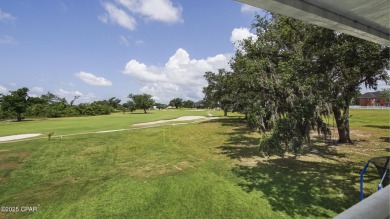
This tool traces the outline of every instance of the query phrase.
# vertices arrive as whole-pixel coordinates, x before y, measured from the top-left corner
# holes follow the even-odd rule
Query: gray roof
[[[368,92],[360,96],[359,98],[367,98],[372,99],[374,98],[378,100],[381,98],[381,95],[379,91],[375,91],[377,92]]]

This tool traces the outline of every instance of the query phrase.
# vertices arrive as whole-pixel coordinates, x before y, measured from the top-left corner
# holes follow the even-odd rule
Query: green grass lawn
[[[61,135],[77,133],[110,130],[130,128],[132,124],[161,120],[165,120],[177,118],[181,116],[208,116],[208,114],[212,114],[214,116],[223,116],[223,111],[207,110],[201,110],[203,111],[184,109],[170,109],[172,110],[158,111],[147,111],[147,114],[144,114],[142,109],[133,113],[114,113],[109,116],[72,117],[70,118],[42,119],[27,119],[21,122],[10,121],[6,122],[0,122],[0,137],[16,134],[35,133],[45,133],[54,132],[54,135]]]
[[[384,156],[389,154],[389,111],[369,110],[353,110],[351,114],[352,139],[356,140],[355,145],[328,145],[317,142],[298,158],[292,156],[264,158],[259,156],[257,149],[260,136],[256,133],[249,132],[241,119],[232,117],[185,125],[169,125],[139,130],[131,130],[120,132],[69,136],[63,139],[55,138],[50,141],[44,139],[0,144],[0,207],[38,207],[35,212],[6,213],[0,211],[0,218],[18,218],[22,217],[37,218],[331,218],[359,201],[359,173],[365,162],[373,156]],[[207,115],[208,111],[190,111],[179,110],[142,114],[115,114],[108,116],[39,120],[17,123],[0,123],[1,135],[54,131],[61,134],[69,134],[81,132],[127,128],[133,123],[175,118],[186,115]],[[374,167],[368,169],[366,180],[366,195],[372,194],[378,182]],[[219,115],[223,112],[211,111],[215,115]]]

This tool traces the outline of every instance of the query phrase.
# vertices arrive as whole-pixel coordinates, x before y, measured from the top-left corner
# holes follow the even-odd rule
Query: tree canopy
[[[283,16],[272,14],[263,17],[258,15],[253,25],[257,38],[246,39],[241,42],[231,62],[232,72],[222,69],[217,73],[206,72],[205,77],[209,85],[203,89],[207,101],[219,106],[224,110],[234,110],[245,114],[249,126],[268,134],[263,140],[261,146],[262,151],[269,154],[282,154],[287,151],[298,152],[304,141],[310,144],[310,129],[314,127],[320,132],[327,133],[328,129],[323,119],[333,113],[336,121],[340,143],[347,143],[351,142],[349,134],[349,106],[353,98],[357,95],[362,84],[375,89],[379,80],[389,81],[388,75],[385,70],[389,63],[389,48],[369,42],[360,39]]]
[[[136,106],[134,102],[135,101],[130,100],[128,101],[127,102],[122,104],[122,107],[126,110],[124,111],[129,110],[130,112],[134,112],[136,110]]]
[[[43,118],[55,118],[59,117],[82,116],[107,115],[111,113],[114,109],[114,107],[110,101],[112,101],[119,105],[120,100],[116,98],[111,98],[107,100],[101,100],[90,103],[81,103],[77,105],[72,104],[80,97],[76,96],[69,103],[66,99],[49,92],[38,97],[34,96],[28,96],[28,88],[21,88],[15,91],[11,91],[9,95],[0,95],[0,119],[8,119],[16,117],[19,122],[24,117],[36,118],[34,117]]]
[[[233,103],[233,99],[234,83],[232,75],[232,72],[227,71],[224,69],[219,69],[217,73],[210,72],[206,72],[204,76],[208,83],[208,86],[203,88],[203,92],[205,95],[205,100],[213,107],[220,107],[224,112],[224,116],[227,116],[228,111],[232,109]]]
[[[386,88],[381,91],[380,92],[381,97],[383,98],[385,102],[390,102],[390,88]]]
[[[155,103],[151,95],[144,93],[142,94],[129,94],[128,98],[132,100],[134,103],[137,109],[143,109],[144,111],[145,114],[146,112],[146,110],[152,107],[153,107],[154,103]]]
[[[175,107],[176,109],[182,107],[183,105],[183,100],[180,98],[175,98],[171,100],[169,104],[169,106]]]
[[[2,110],[7,111],[11,111],[16,113],[17,121],[21,121],[22,119],[22,113],[26,112],[28,105],[29,105],[28,100],[28,93],[29,89],[25,87],[18,89],[15,91],[10,91],[10,95],[4,95],[0,94],[0,102]]]
[[[183,107],[188,108],[194,108],[195,106],[195,102],[191,100],[185,100],[187,101],[183,101]]]

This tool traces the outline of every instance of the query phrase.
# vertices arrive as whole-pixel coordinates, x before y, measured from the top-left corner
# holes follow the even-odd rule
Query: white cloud
[[[16,87],[18,85],[16,83],[12,82],[11,81],[10,86]]]
[[[119,38],[119,44],[125,46],[125,47],[129,47],[132,43],[133,44],[137,46],[144,44],[144,41],[142,40],[134,40],[130,37],[128,36],[120,35]]]
[[[7,94],[8,93],[8,89],[5,87],[0,85],[0,94]]]
[[[33,92],[39,93],[43,93],[44,92],[44,88],[40,87],[34,87],[30,90]]]
[[[127,37],[122,35],[120,35],[119,38],[120,38],[120,42],[118,42],[122,45],[127,46],[125,47],[129,46],[129,41]]]
[[[162,81],[166,81],[166,76],[165,74],[161,74],[159,73],[157,68],[152,66],[148,67],[146,65],[135,60],[130,60],[126,65],[125,69],[123,72],[124,74],[133,76],[138,79],[138,80],[147,82]]]
[[[0,44],[16,45],[17,43],[17,41],[10,36],[5,36],[1,38],[0,39]]]
[[[61,89],[60,89],[56,91],[55,90],[54,94],[62,98],[73,98],[75,96],[83,96],[83,94],[81,92],[77,91],[68,91]]]
[[[80,101],[92,102],[94,100],[98,98],[92,93],[90,93],[84,94],[79,91],[68,91],[61,89],[54,91],[54,94],[62,98],[64,98],[68,101],[69,101],[73,100],[75,96],[80,96],[79,100],[78,98],[77,100]]]
[[[31,93],[27,95],[30,97],[39,97],[39,95]]]
[[[130,76],[135,79],[143,82],[143,86],[139,92],[151,94],[155,99],[166,103],[170,100],[177,97],[185,99],[199,100],[203,98],[202,88],[208,85],[204,78],[204,73],[207,71],[211,71],[215,72],[221,68],[229,69],[229,65],[228,62],[230,58],[229,55],[224,55],[220,54],[206,59],[190,59],[189,55],[185,50],[180,48],[176,52],[173,56],[171,56],[165,66],[148,66],[135,60],[131,60],[127,63],[123,73]]]
[[[129,15],[123,10],[119,8],[113,4],[109,3],[103,3],[103,6],[106,11],[106,13],[105,14],[98,17],[103,23],[110,23],[117,24],[127,29],[131,30],[135,30],[137,23],[134,17],[133,17]]]
[[[142,40],[136,40],[135,43],[136,45],[140,45],[144,44],[144,41]]]
[[[12,22],[16,20],[16,17],[13,16],[9,13],[3,12],[0,8],[0,22]]]
[[[135,14],[140,15],[144,17],[148,20],[153,20],[162,22],[167,23],[173,23],[182,22],[181,13],[182,15],[182,10],[181,6],[174,6],[171,0],[117,0],[118,4],[119,3]]]
[[[41,96],[38,94],[42,94],[44,92],[44,88],[35,86],[36,87],[32,87],[30,90],[29,95],[31,97],[37,97]]]
[[[241,13],[253,13],[258,11],[261,9],[251,6],[252,5],[242,4],[241,7]]]
[[[239,42],[250,37],[252,37],[253,40],[257,40],[257,35],[254,34],[250,32],[251,31],[247,28],[246,28],[240,27],[242,28],[234,28],[231,34],[230,40],[235,46],[237,49],[239,46]]]
[[[112,82],[102,77],[98,77],[91,73],[83,72],[84,71],[77,73],[74,75],[86,83],[90,85],[97,86],[112,86]]]

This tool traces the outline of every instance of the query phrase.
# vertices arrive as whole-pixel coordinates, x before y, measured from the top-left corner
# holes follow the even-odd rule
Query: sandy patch
[[[42,135],[43,134],[18,134],[20,135],[15,135],[0,137],[0,142],[10,141],[22,139],[28,138],[35,137]]]
[[[182,116],[184,117],[180,117],[176,119],[171,120],[173,121],[188,121],[200,119],[206,119],[206,117],[204,116]]]
[[[210,119],[214,119],[217,117],[213,117],[197,116],[185,116],[174,119],[168,120],[162,120],[150,122],[144,123],[133,124],[133,126],[144,126],[160,124],[165,123],[172,122],[185,121],[202,120],[200,119],[206,120]]]
[[[123,131],[126,129],[119,129],[117,130],[112,130],[100,131],[94,132],[97,133],[104,133],[117,132]]]

